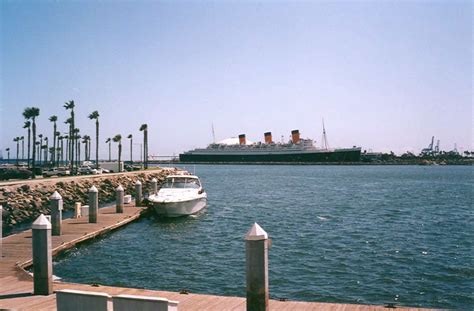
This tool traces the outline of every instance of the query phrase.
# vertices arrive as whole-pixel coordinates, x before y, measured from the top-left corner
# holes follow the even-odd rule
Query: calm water
[[[143,219],[99,240],[72,251],[55,263],[54,273],[67,281],[135,287],[175,291],[185,288],[191,292],[241,296],[245,295],[245,250],[243,237],[255,220],[268,232],[274,243],[269,253],[271,298],[282,297],[295,300],[376,304],[395,302],[401,305],[462,309],[472,309],[474,305],[474,290],[473,167],[375,166],[256,166],[196,166],[196,172],[201,178],[208,193],[209,204],[207,209],[198,216],[172,220]]]

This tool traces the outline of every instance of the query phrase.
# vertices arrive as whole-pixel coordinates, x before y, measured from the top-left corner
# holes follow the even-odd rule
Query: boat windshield
[[[198,189],[200,186],[199,181],[198,179],[190,178],[179,178],[173,177],[175,178],[167,178],[165,182],[162,186],[162,188],[178,188],[182,189],[185,188]]]

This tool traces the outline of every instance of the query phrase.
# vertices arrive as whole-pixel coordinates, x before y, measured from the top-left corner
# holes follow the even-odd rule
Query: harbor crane
[[[422,149],[421,154],[424,155],[433,155],[434,136],[432,136],[432,139],[430,145],[426,148]]]

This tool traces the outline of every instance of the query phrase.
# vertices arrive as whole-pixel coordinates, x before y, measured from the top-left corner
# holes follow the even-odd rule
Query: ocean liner
[[[300,138],[299,130],[293,130],[291,133],[291,140],[286,143],[273,143],[271,131],[264,134],[264,142],[251,143],[246,140],[245,134],[239,135],[238,141],[235,139],[228,139],[218,143],[212,143],[206,148],[200,148],[188,151],[179,155],[180,162],[191,163],[313,163],[330,162],[334,163],[343,162],[360,162],[361,147],[357,147],[338,149],[331,149],[327,147],[325,132],[323,129],[323,136],[324,148],[317,148],[314,144],[313,140]]]

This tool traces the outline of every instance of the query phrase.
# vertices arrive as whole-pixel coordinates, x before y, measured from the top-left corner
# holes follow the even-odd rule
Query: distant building
[[[383,153],[379,152],[368,152],[361,154],[361,158],[365,161],[371,162],[372,161],[381,161],[382,159]]]

